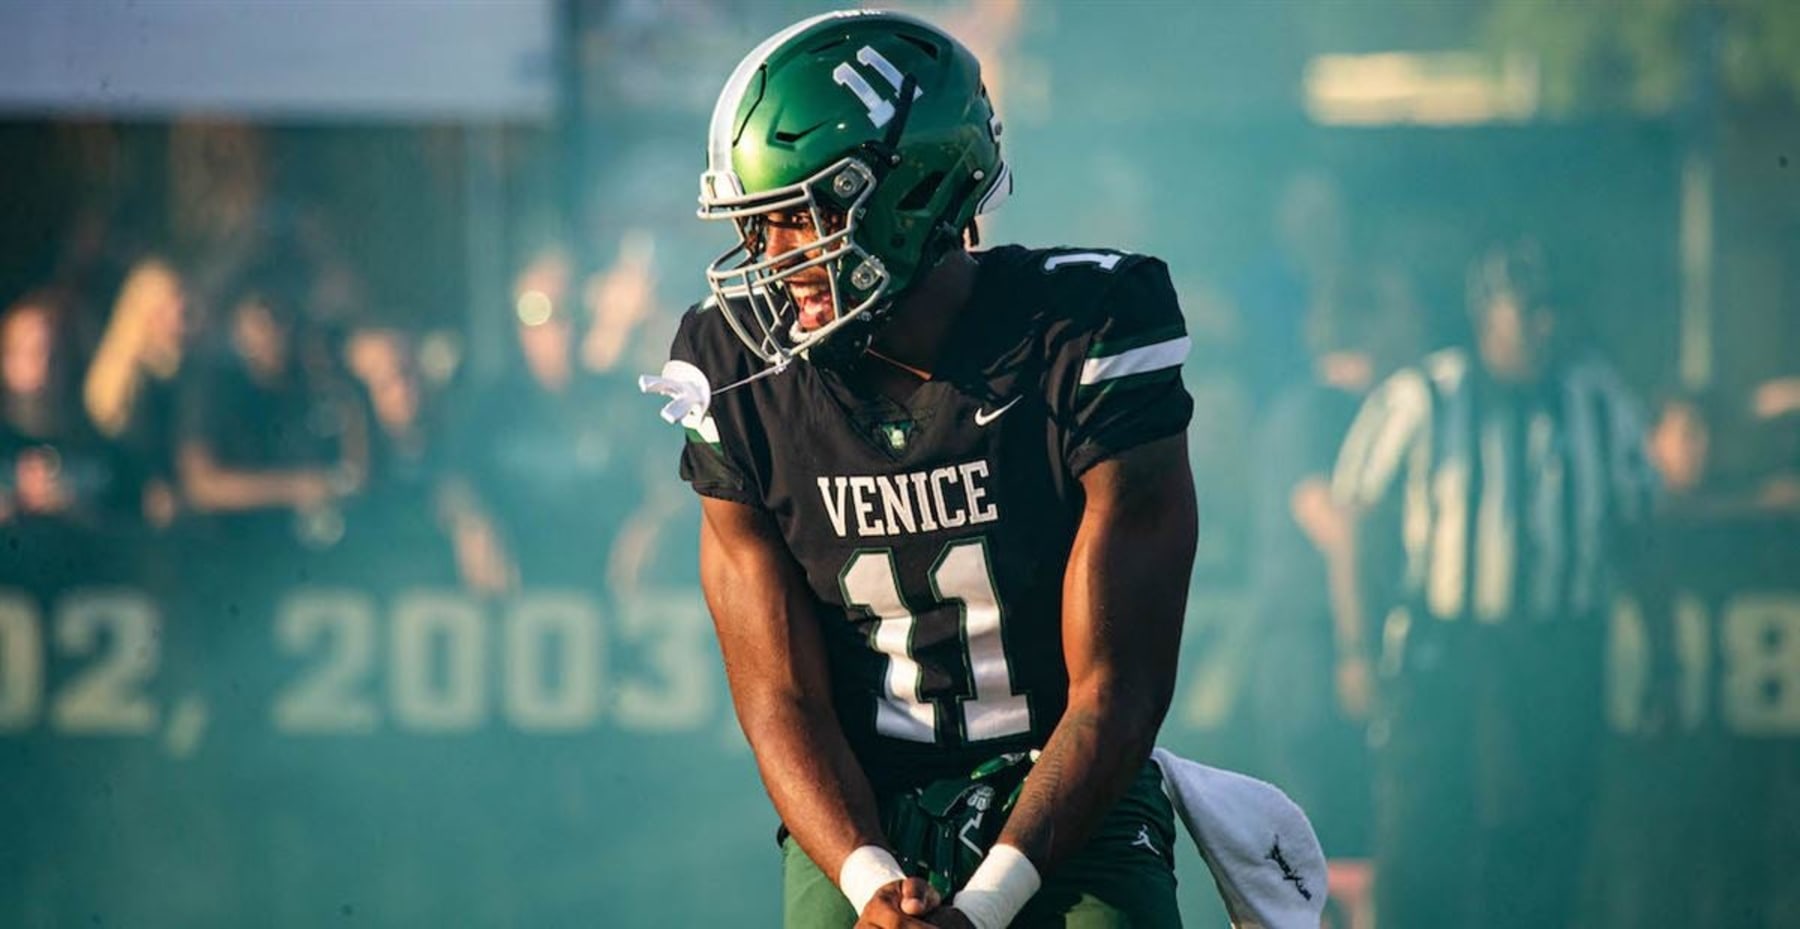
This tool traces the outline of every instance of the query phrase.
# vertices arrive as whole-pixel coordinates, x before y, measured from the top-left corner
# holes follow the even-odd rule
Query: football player
[[[699,215],[733,223],[738,242],[707,269],[713,296],[685,313],[663,374],[645,387],[676,397],[664,414],[688,427],[679,471],[704,499],[700,569],[738,716],[782,823],[786,926],[1178,926],[1172,865],[1173,814],[1148,756],[1171,697],[1197,525],[1184,433],[1193,407],[1179,374],[1190,341],[1163,262],[1110,250],[1001,248],[971,253],[977,215],[997,207],[1012,185],[999,145],[1001,130],[972,53],[943,31],[906,15],[851,10],[805,19],[762,42],[731,73],[712,114]]]

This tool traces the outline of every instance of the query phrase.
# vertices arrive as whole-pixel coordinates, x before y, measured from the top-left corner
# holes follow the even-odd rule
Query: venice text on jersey
[[[837,535],[845,538],[853,527],[857,537],[876,537],[939,531],[998,520],[997,506],[987,499],[988,461],[977,461],[893,475],[818,476],[817,485],[828,516]]]

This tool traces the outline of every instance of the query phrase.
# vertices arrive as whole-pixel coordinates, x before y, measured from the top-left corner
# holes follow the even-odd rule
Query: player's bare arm
[[[873,794],[843,735],[830,700],[829,677],[810,596],[770,516],[754,507],[703,497],[700,566],[702,587],[714,620],[737,718],[753,749],[763,781],[783,822],[809,857],[833,873],[852,851],[863,845],[883,845]]]
[[[736,713],[756,758],[763,781],[782,820],[807,855],[837,874],[846,858],[859,847],[886,845],[876,820],[874,797],[844,738],[830,700],[829,681],[810,596],[767,513],[725,500],[703,498],[700,569],[703,590],[714,620]],[[924,913],[939,902],[924,881],[915,879],[884,886],[865,912],[879,920],[872,925],[916,926],[908,914]]]
[[[1173,693],[1185,603],[1197,537],[1196,506],[1184,435],[1178,434],[1134,448],[1093,467],[1081,477],[1087,500],[1064,577],[1063,646],[1070,679],[1068,708],[1052,733],[999,842],[1019,848],[1042,871],[1049,871],[1082,845],[1104,813],[1118,800],[1148,757]]]

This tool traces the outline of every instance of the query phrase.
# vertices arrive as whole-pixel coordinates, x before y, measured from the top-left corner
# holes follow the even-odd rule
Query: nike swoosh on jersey
[[[1022,395],[1014,397],[1010,402],[989,413],[986,409],[977,409],[974,418],[977,426],[984,426],[994,421],[1022,399]]]

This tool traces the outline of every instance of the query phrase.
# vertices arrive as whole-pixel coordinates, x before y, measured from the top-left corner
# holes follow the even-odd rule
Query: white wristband
[[[837,883],[859,917],[868,903],[882,886],[905,877],[904,872],[890,852],[875,845],[865,845],[857,848],[846,857],[840,867]]]
[[[1032,862],[1017,848],[1006,844],[996,844],[989,851],[961,891],[956,895],[951,904],[968,918],[976,929],[1005,929],[1041,886],[1041,877]]]

